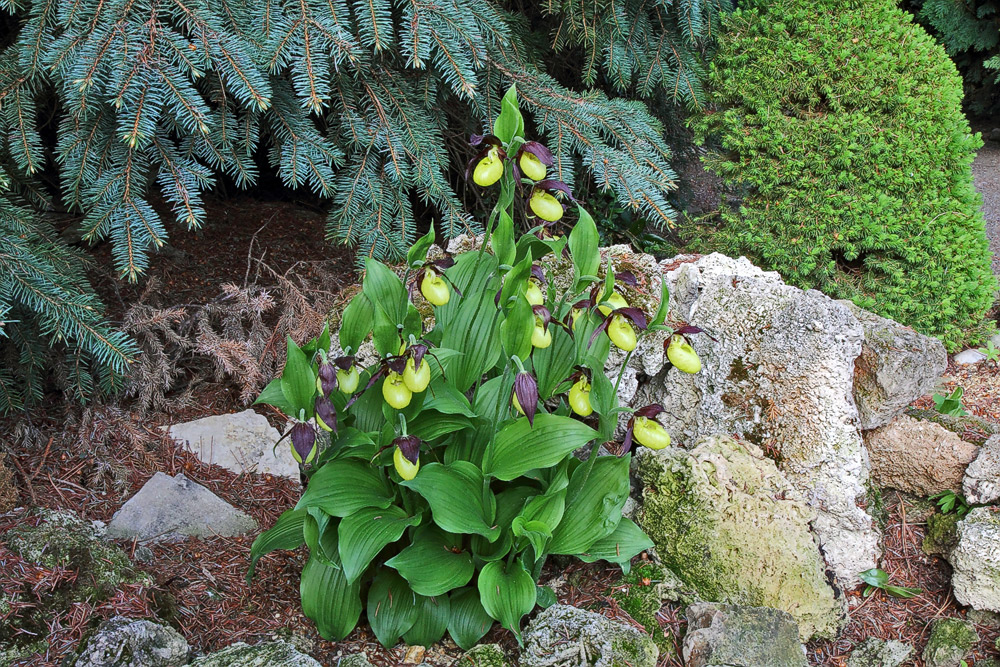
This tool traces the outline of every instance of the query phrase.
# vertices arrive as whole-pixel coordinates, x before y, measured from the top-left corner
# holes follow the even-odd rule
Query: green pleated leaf
[[[379,642],[388,649],[397,643],[402,635],[413,627],[423,604],[418,604],[417,596],[412,592],[407,583],[397,572],[391,569],[381,569],[375,577],[368,594],[367,605],[368,620]]]
[[[380,470],[365,461],[353,459],[337,459],[326,463],[310,480],[307,488],[295,509],[306,507],[319,507],[332,516],[341,517],[347,516],[365,507],[385,508],[389,506],[394,496]]]
[[[492,492],[485,486],[482,470],[467,461],[456,461],[449,464],[431,463],[421,468],[416,477],[401,484],[418,492],[430,505],[434,522],[445,531],[453,533],[471,533],[481,535],[493,542],[499,534],[499,529],[493,525],[497,503]]]
[[[344,518],[341,522],[338,530],[340,558],[348,581],[353,582],[362,574],[377,554],[387,545],[400,539],[407,527],[420,524],[420,516],[410,517],[402,508],[392,505],[387,508],[364,508]]]
[[[247,582],[254,576],[256,563],[261,557],[275,550],[293,550],[304,544],[303,525],[307,515],[304,509],[292,509],[284,512],[271,528],[257,536],[251,547],[250,555],[251,561],[247,576]]]
[[[517,295],[500,328],[500,336],[503,348],[507,357],[517,356],[522,359],[526,359],[532,350],[531,338],[534,330],[534,315],[531,305],[523,295]]]
[[[434,243],[435,237],[435,231],[433,225],[431,225],[429,231],[423,236],[414,242],[408,251],[406,260],[408,265],[411,269],[420,267],[425,259],[430,246]]]
[[[351,354],[356,354],[361,344],[372,330],[374,315],[374,308],[371,302],[362,291],[352,299],[343,313],[339,335],[341,348],[346,351],[349,349]]]
[[[305,354],[288,335],[286,342],[286,362],[281,377],[280,385],[283,393],[293,411],[292,416],[298,417],[300,410],[304,410],[307,418],[312,416],[314,408],[314,399],[316,391],[316,378],[311,365]]]
[[[427,390],[428,397],[424,400],[423,410],[433,410],[443,414],[456,415],[463,415],[470,418],[477,417],[466,397],[451,384],[441,379],[435,379],[429,386]],[[433,370],[438,363],[429,355],[424,357],[425,361],[431,364]],[[437,350],[432,353],[437,355]]]
[[[518,559],[508,565],[500,561],[487,563],[479,574],[478,587],[482,606],[491,617],[500,622],[502,626],[514,633],[520,643],[521,639],[520,626],[521,619],[534,608],[536,599],[536,585],[530,574],[525,570]]]
[[[459,549],[461,542],[460,536],[448,536],[437,530],[425,530],[413,543],[387,562],[387,566],[394,568],[409,582],[410,586],[416,593],[426,596],[438,596],[451,590],[467,584],[474,574],[474,566],[469,552]]]
[[[314,558],[310,558],[303,569],[300,584],[300,591],[303,611],[306,616],[315,622],[319,633],[325,640],[340,641],[351,632],[357,623],[362,609],[359,582],[349,584],[341,569],[325,565]]]
[[[448,622],[448,631],[454,642],[464,650],[469,650],[489,631],[493,623],[493,619],[485,610],[480,600],[480,594],[476,588],[470,587],[451,593],[450,598],[450,614]]]
[[[326,565],[334,567],[341,567],[338,549],[338,535],[337,526],[331,523],[331,517],[320,508],[310,507],[303,526],[303,533],[311,556],[316,558]]]
[[[585,553],[579,554],[578,557],[585,562],[593,562],[600,560],[621,564],[624,570],[628,569],[631,559],[643,551],[652,548],[653,544],[649,537],[630,519],[623,517],[613,532],[590,546]]]
[[[405,642],[410,645],[430,646],[440,641],[447,629],[451,611],[450,598],[446,595],[428,597],[417,595],[417,610],[416,622],[403,636]]]
[[[271,405],[277,408],[287,415],[293,417],[297,416],[294,406],[290,400],[286,398],[282,386],[282,379],[280,376],[273,379],[264,389],[258,398],[254,401],[254,405],[261,404]]]
[[[448,371],[448,380],[459,392],[466,392],[482,375],[484,370],[492,367],[498,361],[501,351],[499,336],[499,321],[496,316],[496,306],[494,300],[494,293],[484,292],[467,292],[450,323],[444,330],[441,347],[457,350],[463,354],[449,360],[447,367]]]
[[[582,289],[586,284],[580,279],[584,276],[596,276],[600,268],[599,237],[595,222],[588,212],[578,205],[578,220],[569,234],[568,243],[574,267],[576,289]]]
[[[572,475],[567,492],[567,501],[564,515],[548,545],[549,554],[583,554],[596,542],[612,533],[622,519],[621,512],[629,493],[629,472],[630,454],[622,457],[604,456],[597,458],[592,468],[585,464],[579,466]]]
[[[501,210],[497,220],[497,226],[490,239],[491,244],[494,254],[501,265],[511,265],[515,259],[516,251],[514,236],[514,227],[513,220],[505,210]]]
[[[514,479],[535,468],[545,468],[556,464],[568,454],[596,438],[598,433],[578,420],[567,417],[543,413],[535,416],[533,428],[524,417],[505,427],[497,434],[492,453],[484,467],[486,473],[505,481]]]
[[[394,325],[403,323],[407,313],[408,299],[405,287],[399,277],[386,265],[372,258],[367,258],[365,265],[365,275],[363,281],[363,292],[374,306],[382,308]]]
[[[473,425],[469,418],[460,414],[442,414],[435,411],[429,411],[425,408],[415,419],[408,422],[408,430],[409,434],[416,436],[425,441],[429,441],[444,435],[467,429],[471,429]]]
[[[543,401],[551,397],[561,383],[565,382],[573,371],[575,363],[575,342],[572,336],[565,330],[557,326],[551,326],[550,330],[552,334],[552,342],[549,347],[535,350],[532,356],[532,360],[538,385],[539,396]]]

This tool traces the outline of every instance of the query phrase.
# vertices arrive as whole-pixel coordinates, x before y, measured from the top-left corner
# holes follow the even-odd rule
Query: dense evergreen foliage
[[[741,194],[741,205],[723,210],[715,243],[722,251],[745,254],[801,286],[818,288],[942,338],[953,348],[992,302],[994,289],[979,197],[973,188],[970,165],[981,138],[972,134],[961,110],[962,83],[944,49],[891,0],[838,1],[834,0],[756,0],[727,16],[710,76],[710,111],[695,123],[702,138],[712,134],[724,150],[709,165]]]
[[[667,197],[675,185],[661,123],[648,108],[697,103],[704,52],[727,0],[553,2],[524,8],[479,0],[307,0],[292,3],[279,0],[137,0],[0,0],[0,11],[10,12],[0,49],[0,162],[12,183],[5,209],[35,238],[44,228],[19,205],[65,208],[82,216],[80,231],[85,241],[111,240],[116,270],[131,281],[142,276],[154,251],[166,243],[170,226],[150,203],[155,190],[170,207],[176,227],[193,228],[205,222],[201,196],[223,174],[243,188],[255,184],[265,163],[289,186],[306,188],[331,201],[329,237],[359,245],[361,253],[397,259],[429,217],[434,217],[446,236],[480,228],[466,204],[479,196],[460,189],[458,175],[470,152],[464,137],[483,128],[464,119],[494,117],[502,90],[515,83],[536,131],[556,153],[555,175],[568,183],[584,179],[656,225],[668,225],[674,216]],[[48,321],[35,333],[70,339],[100,361],[121,361],[120,346],[101,343],[62,315],[78,299],[91,300],[84,282],[48,271],[59,296],[53,310],[6,282],[0,282],[0,309],[20,304]],[[44,266],[51,246],[35,245],[6,260],[34,269]],[[38,347],[20,344],[6,354],[33,354]],[[44,187],[58,174],[58,193]],[[3,243],[16,242],[5,225]]]

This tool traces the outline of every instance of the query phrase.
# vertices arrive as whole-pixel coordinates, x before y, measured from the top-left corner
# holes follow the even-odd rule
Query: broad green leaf
[[[542,495],[538,495],[530,499],[519,514],[525,521],[540,521],[547,525],[550,529],[554,529],[561,522],[565,509],[566,489],[557,489]]]
[[[436,327],[445,333],[453,328],[455,318],[468,296],[475,298],[484,293],[495,294],[500,284],[497,274],[497,258],[490,254],[481,255],[476,251],[457,256],[454,265],[445,271],[445,275],[460,291],[463,296],[454,293],[448,304],[436,309]]]
[[[596,225],[592,217],[582,206],[578,206],[578,220],[569,234],[568,242],[575,273],[576,292],[582,289],[587,285],[580,279],[584,276],[596,276],[600,268],[599,236]]]
[[[613,532],[590,546],[585,552],[577,556],[585,562],[593,562],[600,560],[621,564],[626,571],[630,563],[631,559],[643,551],[652,548],[653,544],[649,537],[630,519],[623,517]]]
[[[361,345],[372,329],[374,318],[374,308],[371,302],[363,292],[359,292],[352,299],[343,313],[339,335],[341,348],[345,351],[350,350],[350,354],[356,354]]]
[[[387,562],[387,566],[394,568],[408,581],[413,591],[424,596],[438,596],[451,590],[467,584],[474,574],[474,567],[471,556],[468,552],[460,549],[461,537],[444,535],[439,530],[426,530],[413,543]]]
[[[442,380],[432,381],[427,390],[428,395],[424,402],[423,410],[434,410],[440,413],[449,414],[458,414],[473,418],[477,416],[465,395],[450,384]],[[424,360],[435,365],[428,355]]]
[[[557,604],[558,600],[554,591],[551,587],[542,585],[536,585],[536,603],[540,608],[545,609]]]
[[[576,363],[581,364],[591,358],[598,361],[603,366],[609,355],[611,343],[609,337],[604,333],[599,334],[592,343],[590,341],[593,333],[600,325],[604,318],[597,310],[581,314],[574,327],[574,338],[576,345]]]
[[[389,267],[375,259],[368,257],[365,263],[365,275],[363,279],[363,292],[374,305],[383,309],[395,326],[404,322],[408,301],[406,290],[401,280]]]
[[[360,395],[349,411],[354,418],[353,426],[363,432],[371,433],[379,431],[384,424],[383,410],[384,402],[379,383]],[[364,387],[371,376],[366,372],[361,375],[360,386]]]
[[[573,371],[575,363],[575,341],[566,330],[557,326],[549,326],[552,334],[552,342],[549,347],[535,350],[532,357],[540,398],[544,401],[551,397],[560,384],[564,382]]]
[[[490,629],[494,621],[483,607],[478,590],[471,587],[451,593],[450,598],[450,614],[448,624],[448,631],[454,642],[464,650],[470,650]]]
[[[314,408],[314,399],[316,392],[316,378],[310,362],[302,351],[295,343],[290,336],[286,336],[286,362],[281,377],[281,385],[282,391],[293,410],[292,416],[297,418],[300,410],[304,410],[307,418],[312,416]]]
[[[516,356],[522,359],[526,359],[532,350],[531,338],[534,330],[534,313],[530,304],[523,294],[517,296],[501,325],[500,335],[503,349],[506,356],[511,357]]]
[[[512,534],[516,537],[525,537],[533,547],[536,560],[544,554],[546,544],[552,536],[552,532],[548,525],[541,521],[533,520],[529,521],[518,515],[513,521],[511,527]]]
[[[550,554],[585,554],[594,543],[612,533],[622,518],[621,512],[629,492],[629,472],[630,454],[622,457],[610,456],[600,456],[592,466],[582,465],[573,472],[567,492],[567,500],[565,512],[561,522],[555,529],[548,547]]]
[[[491,237],[491,244],[494,254],[497,258],[500,265],[511,265],[514,261],[516,250],[514,238],[514,225],[513,220],[505,210],[501,210],[497,220],[497,227]]]
[[[375,303],[374,310],[373,344],[381,357],[398,354],[400,342],[398,323],[402,323],[402,320],[397,320],[379,303]]]
[[[300,591],[303,613],[315,622],[319,634],[325,639],[332,641],[339,641],[348,635],[356,625],[361,613],[360,583],[349,584],[340,568],[327,566],[311,556],[302,571],[300,585]]]
[[[450,464],[431,463],[423,466],[414,479],[401,482],[403,486],[413,489],[426,499],[431,508],[433,521],[445,531],[453,533],[471,533],[481,535],[493,542],[499,534],[499,529],[493,526],[496,508],[496,499],[484,482],[482,471],[470,462],[457,461]]]
[[[388,487],[387,483],[380,470],[367,463],[354,459],[339,459],[328,462],[313,475],[305,492],[295,508],[312,507],[319,507],[332,516],[345,517],[365,507],[387,508],[391,502],[394,494]]]
[[[525,570],[520,561],[516,560],[508,565],[501,561],[490,562],[485,565],[479,575],[478,586],[482,606],[491,617],[500,622],[502,626],[514,633],[520,644],[521,640],[520,623],[521,619],[534,608],[536,599],[536,585],[530,574]]]
[[[337,527],[331,524],[331,517],[322,510],[316,507],[311,507],[307,509],[308,514],[303,525],[303,534],[311,556],[316,558],[326,565],[334,567],[340,567],[337,539]]]
[[[292,509],[284,512],[271,528],[257,536],[251,547],[250,554],[251,561],[247,576],[247,582],[254,576],[256,563],[264,555],[276,550],[293,550],[304,544],[303,526],[306,515],[305,509]]]
[[[413,243],[407,253],[407,265],[412,269],[417,268],[422,265],[426,257],[428,250],[435,240],[435,231],[432,223],[428,232],[423,236]]]
[[[333,440],[329,449],[325,453],[325,458],[329,460],[347,458],[357,458],[369,461],[375,453],[376,448],[373,440],[370,435],[356,428],[341,426]]]
[[[509,144],[515,136],[524,136],[524,121],[518,106],[516,88],[512,84],[502,99],[500,112],[494,122],[494,135],[500,139],[504,144]]]
[[[650,325],[662,325],[664,322],[669,310],[669,288],[665,277],[661,275],[661,296],[659,305],[657,310],[653,317],[649,322]]]
[[[444,329],[442,347],[458,350],[462,355],[451,360],[448,366],[448,379],[458,391],[465,392],[480,378],[485,370],[490,368],[498,361],[501,351],[499,340],[499,320],[493,294],[484,292],[466,294],[449,326]]]
[[[875,587],[882,588],[888,584],[889,578],[887,573],[883,570],[879,568],[873,568],[859,573],[859,578],[864,582]]]
[[[360,509],[342,520],[338,529],[340,558],[348,581],[353,582],[362,574],[374,558],[387,545],[400,539],[406,528],[420,524],[420,516],[409,517],[403,508],[391,505],[385,509],[373,508]]]
[[[410,434],[416,436],[425,441],[429,441],[446,434],[466,429],[471,429],[473,425],[470,419],[460,414],[443,414],[425,409],[413,420],[408,423],[408,430]]]
[[[418,605],[416,597],[407,584],[394,570],[382,568],[375,577],[367,597],[367,614],[368,620],[379,642],[388,649],[394,646],[403,634],[412,628],[422,605]]]
[[[506,274],[501,291],[500,307],[506,309],[510,299],[519,293],[523,294],[526,286],[526,282],[531,273],[531,269],[532,261],[530,255],[515,264],[511,271]]]
[[[451,612],[449,596],[445,595],[430,597],[417,595],[417,618],[413,626],[404,634],[403,639],[408,645],[429,646],[440,641],[446,631]]]
[[[258,398],[254,401],[254,405],[263,404],[274,406],[290,417],[297,417],[297,411],[292,403],[285,395],[282,386],[282,379],[280,376],[273,379],[264,389]]]
[[[554,465],[571,452],[596,438],[598,433],[580,421],[567,417],[542,413],[535,416],[534,427],[530,426],[526,418],[521,418],[504,428],[497,434],[492,451],[488,458],[485,470],[487,474],[504,481],[511,480],[534,468],[543,468]]]

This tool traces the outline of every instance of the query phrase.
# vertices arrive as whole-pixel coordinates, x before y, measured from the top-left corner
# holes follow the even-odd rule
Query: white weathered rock
[[[955,598],[962,604],[981,610],[1000,612],[1000,507],[980,507],[972,510],[958,525],[958,542],[948,558],[953,568],[952,582]]]
[[[202,461],[224,467],[238,474],[248,472],[288,477],[295,480],[299,480],[299,467],[283,447],[275,455],[275,446],[281,435],[264,416],[248,409],[238,413],[211,416],[171,426],[167,429],[169,436],[190,450]]]
[[[114,539],[129,539],[136,538],[140,541],[183,538],[189,536],[198,537],[231,536],[243,534],[256,530],[257,525],[254,519],[233,507],[204,487],[188,479],[182,474],[172,477],[158,471],[113,517],[107,528],[106,537]]]
[[[987,504],[996,502],[1000,497],[1000,435],[992,435],[979,450],[978,454],[966,470],[962,485],[963,492],[968,502],[972,504]]]
[[[202,657],[192,662],[190,667],[321,667],[320,663],[311,657],[301,652],[288,642],[282,641],[276,641],[251,645],[241,642],[230,645],[218,651]]]
[[[858,319],[864,330],[862,350],[854,365],[854,395],[862,430],[872,429],[887,424],[916,399],[932,391],[947,366],[947,353],[940,340],[919,333],[913,329],[865,310],[848,301],[842,301]]]
[[[914,652],[913,647],[908,644],[894,640],[883,640],[875,638],[869,638],[853,649],[848,659],[847,667],[897,667],[910,658]]]
[[[633,667],[654,667],[658,656],[658,649],[650,637],[633,627],[607,618],[599,614],[567,605],[556,604],[539,613],[529,624],[524,632],[524,648],[520,661],[522,667],[614,667],[621,665],[629,665]]]
[[[187,664],[190,651],[187,641],[173,628],[146,620],[134,620],[119,616],[104,622],[79,653],[74,667],[179,667]]]
[[[987,357],[976,349],[972,349],[970,348],[954,355],[953,360],[957,365],[970,365],[978,363],[986,359]]]
[[[872,478],[881,487],[893,488],[920,496],[926,497],[948,490],[961,492],[963,477],[967,468],[976,456],[979,448],[936,423],[918,420],[906,415],[901,415],[887,425],[864,433],[864,438],[872,468]]]
[[[641,387],[633,404],[660,403],[667,408],[666,427],[677,442],[691,444],[699,437],[721,432],[738,434],[779,456],[781,470],[817,513],[813,525],[829,566],[842,586],[851,587],[858,582],[857,573],[875,566],[880,544],[870,516],[857,505],[869,476],[868,456],[858,431],[859,419],[853,396],[854,361],[861,353],[865,330],[848,307],[815,291],[805,291],[784,284],[776,273],[762,271],[746,260],[711,254],[667,271],[673,313],[715,336],[693,335],[690,340],[702,359],[703,371],[692,376],[671,368],[663,370],[662,347],[639,359],[651,379]],[[667,269],[678,264],[676,259],[661,265]]]
[[[799,631],[794,619],[785,611],[764,607],[746,607],[700,602],[689,606],[686,612],[688,625],[682,649],[685,667],[720,667],[732,665],[760,667],[808,667],[804,648],[799,642]]]

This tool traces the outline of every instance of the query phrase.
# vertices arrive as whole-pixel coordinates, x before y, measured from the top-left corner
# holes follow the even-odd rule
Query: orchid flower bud
[[[294,459],[299,463],[310,463],[315,457],[318,450],[318,444],[314,428],[310,424],[303,422],[297,422],[292,428],[290,433],[291,445],[291,452]]]

